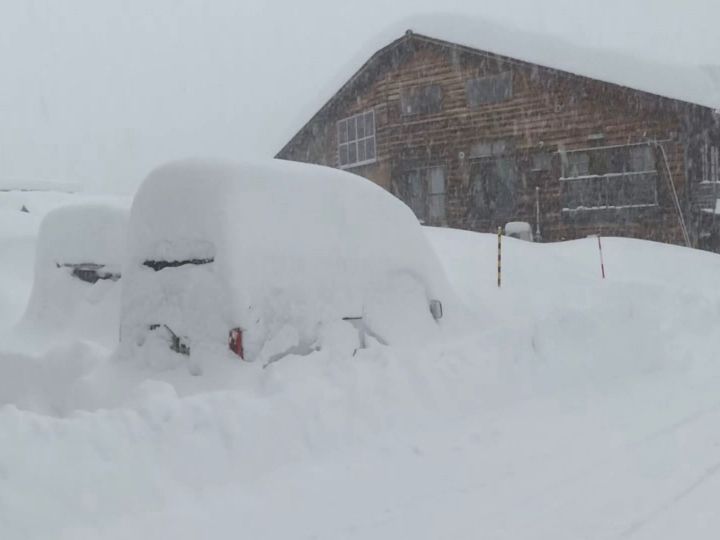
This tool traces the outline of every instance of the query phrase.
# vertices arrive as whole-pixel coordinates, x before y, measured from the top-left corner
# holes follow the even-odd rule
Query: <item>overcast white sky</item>
[[[720,3],[716,0],[433,0],[365,0],[354,2],[323,0],[0,0],[0,178],[52,179],[82,182],[91,189],[133,190],[151,168],[167,159],[195,155],[237,158],[274,155],[324,98],[333,92],[339,75],[348,74],[378,47],[378,37],[417,14],[440,12],[490,20],[519,29],[556,35],[577,44],[623,50],[660,61],[720,64]]]

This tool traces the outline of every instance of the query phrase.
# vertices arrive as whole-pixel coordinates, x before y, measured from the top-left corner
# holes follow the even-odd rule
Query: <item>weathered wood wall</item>
[[[627,88],[458,47],[449,47],[409,36],[359,75],[350,87],[336,97],[287,145],[277,157],[338,167],[337,120],[371,109],[375,110],[377,163],[348,169],[366,177],[402,197],[400,178],[408,169],[441,166],[446,168],[446,217],[440,225],[489,232],[509,221],[526,221],[536,227],[535,208],[537,187],[541,211],[540,225],[544,241],[578,238],[589,234],[618,235],[682,243],[678,212],[671,194],[669,178],[658,146],[654,146],[658,173],[658,205],[654,207],[571,211],[564,211],[561,194],[561,161],[566,150],[661,141],[688,225],[697,224],[688,178],[697,174],[697,160],[690,159],[702,142],[712,138],[712,115],[703,108]],[[511,213],[487,216],[476,208],[469,181],[475,145],[501,140],[517,164],[519,181],[515,188],[515,204]],[[512,98],[471,109],[468,105],[465,82],[475,77],[512,72]],[[440,112],[403,116],[400,105],[403,89],[436,83],[442,87],[442,107]],[[551,166],[545,170],[532,170],[534,155],[549,154]]]

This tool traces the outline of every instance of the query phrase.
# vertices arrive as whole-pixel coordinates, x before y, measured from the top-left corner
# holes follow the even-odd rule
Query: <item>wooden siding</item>
[[[401,180],[405,171],[442,165],[446,171],[446,217],[438,225],[488,232],[510,221],[527,221],[535,228],[536,187],[539,195],[541,233],[546,242],[595,234],[628,236],[681,244],[682,238],[679,216],[670,188],[669,168],[688,224],[699,228],[698,206],[704,199],[700,189],[689,186],[689,180],[697,177],[697,161],[690,158],[701,144],[716,140],[715,117],[707,109],[619,86],[460,47],[449,47],[410,36],[391,49],[356,86],[335,97],[281,152],[277,157],[338,167],[336,121],[372,108],[375,112],[377,163],[347,169],[371,180],[403,198]],[[565,152],[590,147],[634,144],[660,140],[669,160],[666,168],[659,147],[652,145],[656,155],[658,206],[645,208],[616,208],[564,211],[561,193],[561,162]],[[517,168],[518,180],[514,190],[514,206],[510,211],[489,216],[475,205],[470,178],[474,164],[473,149],[479,143],[503,141]],[[471,108],[466,95],[467,80],[507,72],[512,73],[512,98]],[[442,111],[428,114],[402,115],[400,105],[403,89],[430,84],[442,86]],[[550,154],[550,170],[534,171],[531,165],[534,154]]]

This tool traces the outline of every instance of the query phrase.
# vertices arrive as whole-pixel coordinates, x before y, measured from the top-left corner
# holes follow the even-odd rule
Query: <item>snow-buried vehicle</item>
[[[53,209],[44,218],[39,229],[36,252],[33,290],[18,330],[37,330],[47,337],[65,332],[110,343],[117,340],[118,311],[121,268],[125,254],[128,214],[127,208],[109,203],[78,203]]]
[[[322,346],[323,332],[333,325],[354,325],[362,339],[366,335],[390,344],[426,339],[437,332],[444,304],[447,316],[451,293],[438,261],[412,211],[392,195],[366,179],[336,169],[277,160],[245,164],[192,160],[169,163],[152,172],[136,194],[131,211],[121,306],[121,355],[137,356],[169,349],[192,356],[211,354],[237,355],[249,360],[271,361],[290,352],[301,354]]]

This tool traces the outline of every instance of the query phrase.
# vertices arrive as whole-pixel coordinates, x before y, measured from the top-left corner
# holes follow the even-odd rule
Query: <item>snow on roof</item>
[[[438,16],[430,18],[420,18],[410,27],[413,32],[476,49],[607,82],[671,98],[714,108],[720,108],[720,68],[716,66],[705,66],[665,64],[606,49],[593,49],[576,45],[559,38],[538,33],[525,32],[475,19]]]
[[[93,263],[109,265],[120,265],[123,261],[128,210],[120,205],[85,203],[64,206],[53,210],[46,215],[40,227],[37,244],[36,271],[42,272],[59,264],[70,264]]]
[[[300,120],[304,123],[324,105],[373,55],[407,36],[407,30],[411,31],[416,39],[437,40],[511,58],[642,91],[715,109],[720,107],[720,66],[665,64],[606,49],[596,49],[579,46],[552,35],[523,31],[477,18],[435,14],[431,16],[423,15],[405,19],[388,27],[372,39],[330,80],[326,91],[317,93],[317,98],[308,106]]]
[[[50,191],[68,193],[74,193],[82,190],[82,186],[78,183],[54,181],[42,180],[1,179],[0,179],[0,191]]]

